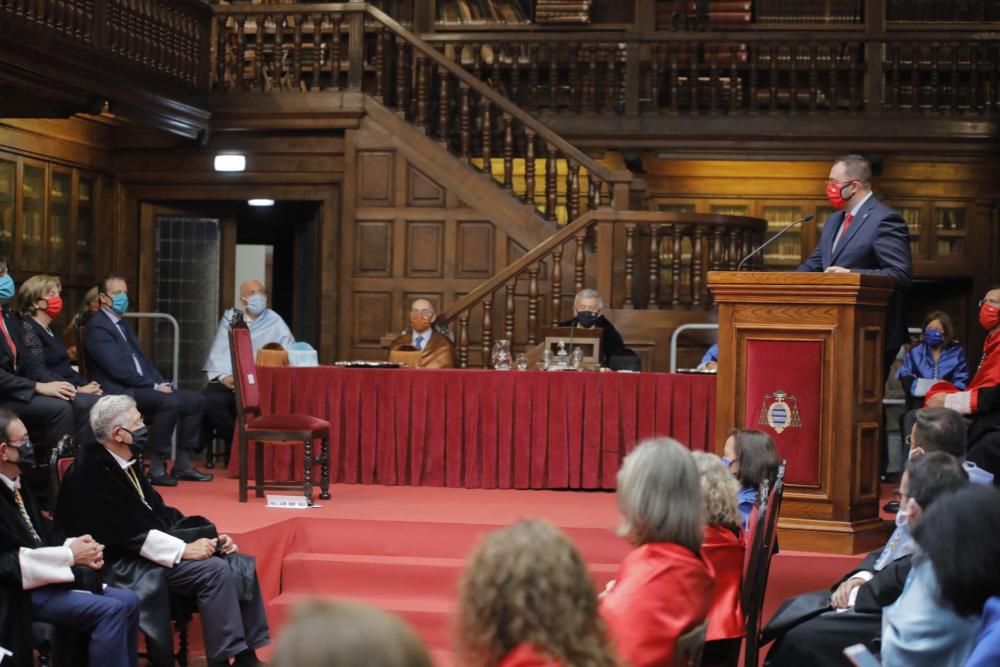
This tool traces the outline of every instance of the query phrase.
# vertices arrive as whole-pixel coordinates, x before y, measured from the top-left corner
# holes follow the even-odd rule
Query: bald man
[[[410,328],[391,343],[389,350],[390,354],[397,349],[416,350],[421,352],[418,368],[452,368],[457,365],[454,345],[450,339],[434,330],[433,325],[437,315],[434,306],[429,300],[420,298],[412,302],[409,317]]]
[[[223,314],[209,355],[202,370],[207,374],[208,384],[204,391],[205,401],[205,411],[202,430],[202,447],[206,446],[213,436],[223,439],[226,443],[225,456],[228,463],[236,412],[233,378],[228,334],[236,309],[230,308]],[[240,286],[240,300],[243,306],[242,314],[250,331],[255,356],[265,344],[278,343],[287,349],[295,341],[290,329],[279,314],[267,307],[267,294],[263,284],[256,280],[248,280]]]

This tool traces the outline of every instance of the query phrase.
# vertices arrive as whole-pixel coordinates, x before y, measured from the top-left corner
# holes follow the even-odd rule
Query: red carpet
[[[525,517],[542,517],[561,527],[577,545],[590,567],[597,586],[602,588],[630,547],[612,532],[618,520],[613,493],[598,492],[520,491],[360,485],[338,485],[332,488],[333,498],[309,510],[269,509],[262,498],[238,504],[236,480],[219,479],[207,484],[187,483],[162,491],[166,501],[188,514],[204,514],[235,539],[242,551],[256,556],[274,638],[278,637],[294,603],[305,596],[341,597],[365,601],[404,617],[422,636],[441,665],[451,664],[452,624],[457,582],[468,554],[486,532]],[[774,560],[765,603],[765,618],[789,595],[828,586],[861,558],[800,553],[780,553]],[[200,627],[192,627],[193,653],[201,652]]]

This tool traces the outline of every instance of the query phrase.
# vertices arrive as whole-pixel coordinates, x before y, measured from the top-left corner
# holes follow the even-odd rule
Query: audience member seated
[[[96,443],[85,445],[67,474],[59,494],[56,520],[72,532],[88,532],[105,545],[109,568],[108,579],[137,590],[141,597],[140,625],[148,638],[150,659],[154,667],[173,666],[173,646],[169,620],[169,592],[196,598],[210,667],[225,665],[235,656],[234,666],[259,666],[255,650],[270,642],[264,606],[252,560],[237,553],[237,546],[228,535],[217,533],[214,525],[204,517],[186,516],[166,504],[146,478],[136,472],[134,453],[146,432],[135,402],[130,396],[103,396],[90,412]]]
[[[574,318],[560,323],[560,327],[579,327],[589,329],[598,328],[602,329],[600,344],[601,365],[607,367],[611,358],[628,349],[625,345],[621,335],[614,326],[604,315],[605,302],[596,289],[584,289],[576,294],[573,307]]]
[[[206,481],[212,479],[212,475],[199,472],[193,466],[190,455],[198,447],[205,398],[198,392],[175,388],[161,376],[145,356],[133,331],[122,317],[129,307],[127,284],[123,277],[112,273],[100,285],[101,310],[90,319],[86,329],[84,344],[88,371],[107,394],[123,394],[133,397],[140,411],[153,418],[150,452],[144,452],[148,459],[150,480],[154,485],[176,486],[177,480]],[[172,473],[167,475],[166,462],[169,458],[175,424],[177,428],[176,460]]]
[[[974,648],[964,667],[995,667],[1000,664],[1000,595],[995,593],[987,601],[983,609],[981,624]],[[992,582],[992,590],[997,591],[996,583]],[[995,572],[997,568],[991,568]]]
[[[959,389],[963,389],[968,385],[969,373],[965,350],[958,342],[953,340],[954,330],[951,319],[945,312],[933,311],[924,318],[922,341],[914,345],[906,352],[903,362],[896,375],[901,382],[907,397],[907,406],[921,405],[929,387],[937,381],[945,381],[950,382]],[[902,417],[900,429],[903,434],[910,433],[915,415],[915,410],[911,409]]]
[[[946,408],[923,408],[916,411],[914,423],[906,440],[910,445],[909,458],[915,458],[934,451],[943,451],[955,456],[962,464],[972,484],[993,485],[994,475],[978,467],[975,463],[966,460],[967,435],[965,422],[959,414]]]
[[[201,444],[205,447],[213,436],[220,438],[225,442],[225,458],[228,463],[235,425],[236,411],[232,365],[229,341],[230,326],[237,311],[231,307],[224,312],[203,370],[206,374],[208,383],[203,393],[205,400],[204,418],[202,423]],[[267,295],[263,285],[258,280],[248,280],[240,286],[240,299],[244,307],[242,314],[250,332],[254,355],[267,344],[276,343],[287,349],[295,340],[288,326],[279,314],[267,307]]]
[[[80,308],[63,331],[61,337],[71,363],[78,364],[79,359],[77,347],[78,331],[81,326],[85,327],[90,318],[100,310],[99,295],[99,290],[96,286],[89,289],[84,296],[84,302]]]
[[[30,490],[21,484],[21,474],[35,466],[34,450],[23,423],[11,412],[0,409],[0,563],[0,645],[13,651],[12,664],[21,667],[32,666],[31,621],[42,621],[89,634],[89,665],[105,667],[137,667],[138,599],[132,591],[111,587],[100,589],[100,572],[104,566],[103,546],[88,535],[68,539],[56,525],[42,514]],[[0,652],[0,663],[8,664]]]
[[[943,497],[928,510],[913,534],[921,555],[908,577],[902,594],[894,605],[886,609],[882,635],[882,664],[887,667],[961,667],[974,649],[980,627],[980,617],[988,600],[1000,593],[1000,540],[995,539],[1000,532],[1000,491],[979,485],[970,486]]]
[[[901,481],[901,508],[896,520],[897,527],[884,548],[869,554],[858,567],[830,589],[797,596],[784,601],[764,630],[764,640],[778,639],[769,652],[765,664],[770,667],[813,665],[820,667],[844,664],[843,649],[857,643],[869,644],[879,636],[882,626],[882,610],[899,598],[911,569],[914,550],[912,531],[919,523],[924,512],[945,495],[967,485],[967,477],[959,462],[949,454],[939,451],[909,461]]]
[[[718,367],[718,344],[716,343],[709,348],[703,356],[697,368],[700,370],[716,371]]]
[[[569,667],[583,665],[594,667],[613,667],[616,663],[598,612],[597,597],[587,565],[569,539],[549,523],[537,520],[522,520],[510,527],[494,531],[478,547],[470,557],[460,584],[458,630],[459,664],[470,667]]]
[[[399,350],[419,351],[420,353],[418,368],[453,368],[457,366],[455,348],[451,340],[445,335],[433,329],[437,315],[433,304],[428,299],[415,299],[411,305],[409,317],[410,328],[390,344],[389,353]]]
[[[988,291],[980,302],[979,323],[987,331],[982,360],[968,387],[963,390],[951,383],[943,382],[936,384],[928,391],[925,407],[947,407],[969,417],[971,421],[968,430],[968,458],[982,468],[995,475],[1000,474],[1000,286]]]
[[[745,430],[733,429],[725,441],[723,461],[740,484],[738,502],[743,521],[743,528],[746,529],[748,518],[758,498],[759,488],[765,479],[774,484],[780,463],[775,442],[766,434],[757,430]]]
[[[16,314],[5,308],[0,316],[0,408],[12,411],[32,430],[45,432],[45,445],[52,447],[62,436],[71,435],[84,442],[90,435],[85,411],[74,410],[72,404],[78,389],[72,384],[63,380],[41,381],[30,378],[31,371],[41,363],[41,344],[30,327]],[[0,304],[7,304],[15,296],[15,286],[5,259],[0,258]]]
[[[720,644],[713,646],[711,642],[741,638],[745,633],[745,624],[741,604],[741,593],[745,551],[744,533],[741,529],[742,519],[738,505],[739,485],[718,456],[706,452],[694,451],[692,455],[699,472],[705,515],[705,537],[701,549],[706,560],[711,564],[715,574],[714,585],[708,616],[706,656],[721,660],[724,655],[708,655],[715,650],[725,650]]]
[[[26,369],[30,378],[40,382],[69,382],[77,389],[72,402],[79,443],[90,441],[92,436],[89,426],[89,411],[102,392],[99,384],[85,379],[71,364],[64,344],[50,329],[51,322],[62,312],[61,283],[57,276],[37,275],[30,278],[18,289],[15,301],[15,308],[33,335],[32,340],[39,340],[41,352],[41,363],[34,363]]]
[[[600,608],[620,657],[633,667],[673,666],[677,639],[704,622],[708,613],[713,590],[713,569],[701,551],[704,536],[702,497],[698,470],[689,451],[671,438],[657,438],[643,442],[625,458],[617,480],[617,503],[624,520],[621,532],[636,547],[620,565],[616,579],[605,591]]]
[[[284,628],[270,667],[319,667],[342,666],[387,667],[432,667],[432,662],[426,649],[412,630],[396,617],[374,608],[347,601],[307,601],[297,606],[290,624]]]

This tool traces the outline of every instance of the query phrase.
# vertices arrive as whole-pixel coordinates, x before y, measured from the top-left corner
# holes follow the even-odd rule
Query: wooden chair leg
[[[177,662],[180,667],[187,667],[188,663],[189,644],[188,637],[188,624],[186,620],[176,620],[175,625],[178,636],[178,651],[175,657]]]
[[[239,502],[243,503],[247,502],[248,490],[248,456],[247,435],[241,430],[239,437],[239,451],[240,455],[239,470]]]
[[[254,447],[255,463],[255,497],[260,498],[264,498],[264,442],[260,441],[255,441]]]
[[[325,500],[330,499],[331,495],[329,491],[330,479],[329,436],[321,439],[321,475],[320,486],[321,490],[320,499]]]
[[[215,467],[215,451],[216,437],[210,437],[206,446],[204,468],[211,469]]]
[[[313,455],[312,438],[307,438],[304,442],[304,474],[303,491],[309,505],[313,505],[313,498],[312,489],[313,485],[312,476],[312,470],[314,462]]]

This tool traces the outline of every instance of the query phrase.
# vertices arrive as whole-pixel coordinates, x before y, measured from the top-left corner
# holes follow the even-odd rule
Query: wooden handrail
[[[232,16],[298,14],[308,15],[326,12],[337,13],[365,13],[377,21],[433,62],[437,67],[445,70],[481,97],[490,101],[503,112],[532,130],[538,139],[558,149],[563,157],[576,162],[601,181],[610,185],[613,197],[615,185],[626,185],[632,182],[632,173],[626,170],[611,170],[584,153],[536,118],[521,108],[504,95],[479,79],[458,64],[445,57],[441,52],[377,8],[365,3],[306,3],[270,5],[253,5],[246,3],[212,6],[215,15]]]
[[[551,254],[553,250],[562,245],[595,223],[602,222],[614,222],[638,224],[712,224],[745,225],[749,227],[757,227],[763,224],[759,218],[723,215],[646,211],[624,211],[604,208],[586,212],[568,224],[524,255],[513,262],[439,314],[437,322],[445,324],[453,320],[461,313],[472,307],[513,279],[528,271],[535,263]]]
[[[730,43],[785,42],[790,44],[837,43],[930,42],[962,41],[967,42],[1000,42],[1000,32],[980,31],[939,31],[889,30],[885,32],[827,31],[752,30],[742,31],[680,32],[640,32],[629,30],[616,31],[596,30],[583,32],[567,32],[516,31],[504,32],[490,31],[423,33],[418,37],[427,43],[460,43],[486,41],[513,43],[528,43],[533,42],[587,44],[592,43],[651,44],[676,43]]]

